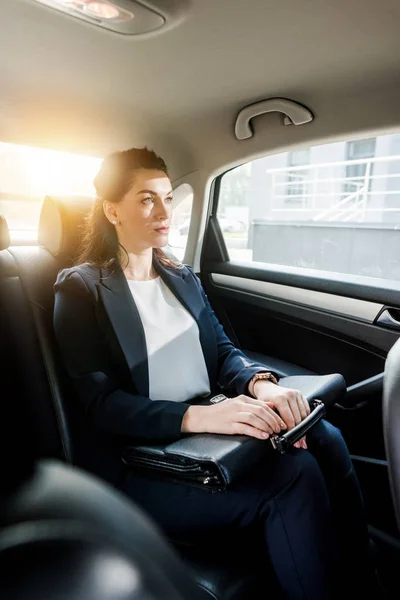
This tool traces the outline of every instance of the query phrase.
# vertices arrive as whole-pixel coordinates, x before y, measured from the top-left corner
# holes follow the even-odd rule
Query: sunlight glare
[[[0,143],[0,169],[1,191],[28,196],[43,196],[47,194],[79,194],[93,196],[95,192],[93,184],[93,180],[98,171],[102,159],[65,152],[5,143]]]

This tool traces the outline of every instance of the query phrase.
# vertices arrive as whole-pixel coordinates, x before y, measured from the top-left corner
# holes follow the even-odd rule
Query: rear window
[[[101,158],[79,155],[58,151],[24,146],[6,143],[0,143],[0,211],[5,217],[10,228],[11,244],[23,244],[36,243],[40,211],[45,194],[80,195],[94,196],[95,192],[93,184],[93,180],[100,166]]]
[[[8,223],[12,245],[36,244],[40,214],[43,200],[46,195],[75,195],[96,197],[93,182],[103,159],[51,150],[4,143],[0,143],[0,214],[4,215]],[[179,260],[183,260],[187,243],[193,202],[193,190],[189,184],[183,183],[174,190],[174,208],[170,230],[170,251]]]

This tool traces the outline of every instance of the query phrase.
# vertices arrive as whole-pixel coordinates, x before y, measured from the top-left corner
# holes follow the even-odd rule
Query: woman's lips
[[[164,234],[169,232],[169,227],[163,227],[155,229],[156,232],[160,233],[164,233]]]

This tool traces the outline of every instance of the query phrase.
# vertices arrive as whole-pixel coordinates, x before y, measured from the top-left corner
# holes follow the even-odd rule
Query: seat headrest
[[[3,250],[9,247],[10,243],[10,237],[7,222],[4,216],[0,214],[0,250]]]
[[[58,258],[70,258],[75,254],[82,235],[82,228],[85,218],[88,214],[93,203],[93,198],[80,196],[46,196],[43,203],[39,222],[38,243],[45,248],[54,256]]]

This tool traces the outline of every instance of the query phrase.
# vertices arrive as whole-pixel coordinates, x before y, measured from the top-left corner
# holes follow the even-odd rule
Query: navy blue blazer
[[[111,439],[128,437],[141,442],[158,442],[177,439],[181,436],[181,422],[189,404],[164,400],[151,401],[149,397],[149,378],[145,335],[140,317],[122,269],[118,266],[115,273],[84,264],[60,271],[55,286],[54,326],[56,338],[67,370],[74,383],[89,424],[97,433]],[[228,338],[211,307],[199,280],[190,267],[168,268],[155,261],[153,266],[172,292],[197,322],[212,393],[223,391],[232,395],[247,393],[248,382],[255,373],[267,370],[265,366],[251,361]]]

